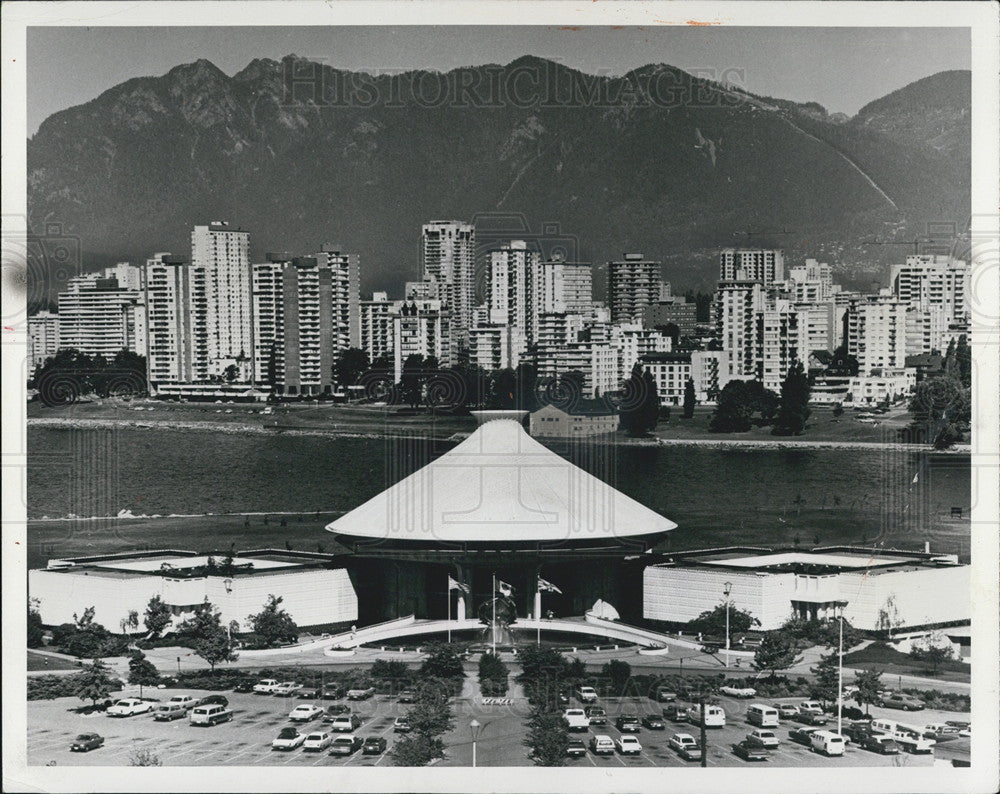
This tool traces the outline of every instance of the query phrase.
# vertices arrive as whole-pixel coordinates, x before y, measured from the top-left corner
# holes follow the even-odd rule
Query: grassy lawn
[[[72,670],[79,669],[77,665],[62,659],[51,657],[28,650],[27,653],[27,671],[33,671]]]
[[[957,681],[968,682],[970,678],[969,666],[953,660],[946,660],[941,663],[936,676],[932,675],[930,669],[924,664],[916,662],[907,655],[885,645],[875,643],[860,650],[844,655],[844,665],[849,667],[872,669],[888,674],[934,677],[944,681]]]

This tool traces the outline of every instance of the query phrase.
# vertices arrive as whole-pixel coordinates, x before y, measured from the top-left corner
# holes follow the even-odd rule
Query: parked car
[[[807,700],[801,702],[798,707],[799,712],[818,714],[823,714],[824,712],[822,704],[814,700]]]
[[[896,709],[906,711],[915,711],[922,710],[926,707],[923,701],[913,696],[901,693],[896,693],[884,698],[878,704],[885,708]]]
[[[337,716],[330,724],[330,730],[337,732],[344,732],[353,733],[357,728],[361,726],[362,722],[359,716],[352,713]]]
[[[274,679],[264,679],[255,684],[252,689],[255,694],[272,694],[275,688],[279,686],[281,683]]]
[[[375,694],[374,687],[367,687],[363,688],[357,688],[349,690],[348,691],[346,696],[348,700],[362,700],[370,698]]]
[[[939,740],[944,737],[953,737],[958,735],[960,728],[946,723],[929,723],[923,726],[922,731],[925,735]]]
[[[118,700],[107,709],[106,714],[110,717],[127,717],[150,712],[153,706],[152,702],[135,698],[126,698]]]
[[[568,692],[563,691],[559,691],[556,697],[558,706],[568,706],[570,702],[570,696]]]
[[[586,746],[582,740],[574,738],[569,740],[566,751],[566,755],[570,757],[583,757],[586,753]]]
[[[321,694],[323,699],[335,700],[343,698],[345,693],[344,687],[338,684],[327,684],[323,689]]]
[[[757,692],[754,688],[748,687],[724,686],[720,688],[720,693],[739,699],[747,699],[756,697]]]
[[[824,715],[806,711],[800,711],[793,719],[797,722],[806,725],[819,726],[823,726],[827,724],[829,719]]]
[[[672,704],[663,708],[662,713],[664,718],[668,719],[674,722],[682,723],[687,721],[688,711],[687,707],[676,704]]]
[[[321,751],[328,748],[332,744],[334,737],[332,733],[324,730],[308,733],[302,746],[304,751]]]
[[[700,760],[702,755],[702,749],[699,743],[692,735],[685,733],[676,733],[670,739],[668,743],[679,755],[686,760]]]
[[[642,726],[651,730],[665,730],[665,724],[663,720],[659,715],[651,714],[645,714],[641,719]]]
[[[666,688],[661,687],[656,690],[655,701],[662,703],[672,703],[676,701],[678,697],[677,693]]]
[[[849,741],[860,744],[863,739],[874,734],[870,723],[864,722],[855,722],[843,726],[842,733]]]
[[[746,735],[745,741],[750,744],[765,749],[776,749],[779,745],[779,740],[776,734],[773,730],[765,729],[755,729]]]
[[[350,755],[363,746],[363,741],[361,737],[350,735],[342,735],[334,738],[330,746],[329,755]]]
[[[233,691],[239,693],[250,693],[254,691],[255,683],[253,679],[244,679],[237,682],[233,687]]]
[[[622,735],[617,740],[616,744],[619,753],[623,755],[629,754],[638,755],[642,753],[642,746],[637,738],[631,735]]]
[[[302,704],[291,710],[288,717],[290,721],[297,722],[305,722],[310,721],[324,714],[324,710],[315,704]]]
[[[189,710],[195,706],[200,705],[201,701],[190,695],[177,695],[170,697],[166,704],[175,704],[187,710]]]
[[[745,740],[732,745],[732,751],[736,756],[748,761],[767,761],[769,757],[768,753],[762,749],[752,745]]]
[[[593,705],[585,707],[585,712],[591,725],[603,725],[607,723],[607,715],[605,709],[602,707]]]
[[[73,752],[88,752],[91,750],[100,748],[104,743],[104,738],[100,735],[96,733],[84,733],[78,735],[72,743],[69,749]]]
[[[781,718],[793,718],[800,712],[794,704],[784,703],[775,703],[771,705],[778,711]]]
[[[592,753],[596,755],[613,754],[615,750],[615,744],[609,735],[598,734],[591,737],[590,742],[590,749]]]
[[[595,689],[589,686],[580,686],[576,691],[576,697],[580,702],[587,703],[595,703],[598,699],[598,695]]]
[[[405,689],[401,691],[398,697],[398,702],[406,704],[415,702],[415,693],[409,689]]]
[[[907,726],[897,726],[896,730],[890,734],[902,750],[911,753],[932,753],[936,743],[936,739],[926,737],[918,729]]]
[[[571,708],[564,710],[563,717],[569,731],[587,731],[589,727],[590,722],[583,708]]]
[[[885,755],[890,755],[899,754],[900,748],[897,742],[890,736],[882,734],[871,733],[867,733],[858,736],[854,741],[863,749],[873,752]]]
[[[283,696],[292,695],[296,693],[304,687],[296,682],[292,681],[287,681],[279,684],[272,689],[272,694],[278,696]]]
[[[272,742],[272,750],[289,751],[302,746],[307,736],[293,727],[286,727],[281,730],[278,735]]]
[[[378,736],[365,737],[362,748],[362,753],[366,755],[379,755],[385,752],[387,748],[387,741],[384,737]]]
[[[620,732],[627,733],[636,733],[640,731],[640,723],[637,715],[627,714],[618,717],[615,722],[616,727]]]
[[[332,704],[325,707],[323,719],[323,722],[331,722],[338,716],[351,713],[351,708],[343,704]]]
[[[231,721],[233,717],[233,711],[224,706],[216,704],[208,705],[198,706],[191,710],[189,719],[190,725],[205,725],[210,726],[225,722]]]
[[[187,717],[188,713],[188,709],[184,705],[173,703],[163,703],[157,705],[153,710],[153,719],[156,721],[170,721]]]
[[[400,716],[395,719],[393,727],[393,732],[406,733],[411,730],[411,726],[407,717],[405,716]]]
[[[224,707],[230,705],[227,697],[217,694],[211,694],[202,698],[197,705],[220,705]]]
[[[791,741],[809,747],[811,746],[811,742],[812,734],[818,730],[818,728],[806,727],[790,729],[788,736]]]
[[[304,687],[296,692],[296,697],[300,699],[311,699],[309,700],[319,699],[322,691],[314,687]]]

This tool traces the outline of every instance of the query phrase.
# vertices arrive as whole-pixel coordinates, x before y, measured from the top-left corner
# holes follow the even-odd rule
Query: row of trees
[[[444,756],[444,747],[441,736],[453,727],[453,716],[450,705],[450,698],[460,690],[462,680],[465,676],[459,649],[449,644],[440,644],[431,648],[429,654],[420,669],[420,685],[417,689],[414,704],[406,715],[411,729],[403,738],[396,742],[390,752],[395,766],[425,766],[433,760]]]
[[[38,390],[39,399],[49,406],[60,406],[72,404],[84,395],[95,394],[100,397],[133,397],[148,394],[145,357],[128,350],[120,350],[111,361],[100,355],[91,356],[74,349],[67,348],[60,350],[37,368],[29,385]]]
[[[971,350],[964,334],[956,342],[952,340],[946,352],[942,374],[925,379],[918,384],[909,404],[909,409],[912,415],[911,430],[924,437],[937,448],[943,449],[963,440],[971,425],[971,385],[972,369]]]
[[[801,361],[794,361],[782,383],[780,396],[767,388],[758,380],[733,380],[728,382],[719,394],[716,409],[710,420],[710,429],[714,432],[747,432],[754,426],[772,426],[772,435],[797,435],[803,432],[811,412],[808,406],[811,390],[809,378]]]

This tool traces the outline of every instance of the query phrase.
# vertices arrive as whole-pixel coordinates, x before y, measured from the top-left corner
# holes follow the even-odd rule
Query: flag
[[[919,469],[915,474],[914,476],[911,484],[915,484],[918,482],[919,474]]]
[[[562,592],[558,587],[551,583],[539,577],[538,580],[538,592],[549,591],[557,593],[562,594]]]
[[[470,593],[470,589],[468,585],[457,581],[450,574],[448,577],[448,591],[458,590],[466,594]]]
[[[513,591],[513,587],[506,583],[501,580],[497,580],[497,588],[503,596],[507,597],[511,597]]]

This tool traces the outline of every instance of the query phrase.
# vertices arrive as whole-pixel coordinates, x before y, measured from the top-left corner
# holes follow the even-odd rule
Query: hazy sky
[[[112,28],[28,28],[28,121],[29,136],[53,112],[89,101],[116,84],[133,77],[160,75],[177,65],[205,57],[231,76],[259,56],[277,59],[291,53],[347,69],[374,71],[419,68],[445,70],[461,66],[508,62],[528,53],[589,72],[619,74],[649,63],[664,63],[688,70],[742,70],[743,80],[732,79],[752,92],[798,101],[818,101],[831,112],[855,113],[862,105],[916,80],[943,70],[971,68],[968,28],[757,28],[721,27],[592,28],[512,27],[386,27]]]

